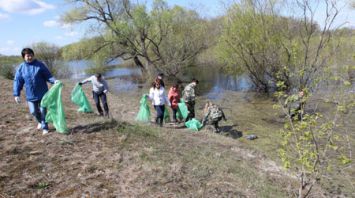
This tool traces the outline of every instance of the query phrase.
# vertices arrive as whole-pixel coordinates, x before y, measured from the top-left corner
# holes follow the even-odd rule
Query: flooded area
[[[208,98],[213,100],[223,98],[223,93],[226,91],[249,91],[253,89],[252,83],[247,75],[234,76],[225,74],[217,69],[210,67],[206,68],[200,67],[193,67],[181,75],[185,85],[193,78],[197,78],[200,82],[199,87],[197,90],[197,94],[201,96],[205,96]],[[106,79],[110,79],[109,84],[112,92],[116,94],[127,92],[136,91],[140,88],[144,87],[148,88],[150,83],[142,83],[142,73],[140,69],[135,67],[121,67],[117,65],[121,61],[116,61],[107,66],[107,70],[103,74]],[[85,72],[90,66],[90,62],[82,60],[80,61],[72,61],[68,63],[72,74],[71,79],[79,81],[91,76]],[[165,79],[167,86],[170,86],[173,82],[168,79]]]

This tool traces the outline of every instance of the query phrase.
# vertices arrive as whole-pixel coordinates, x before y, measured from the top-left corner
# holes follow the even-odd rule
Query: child
[[[177,121],[176,116],[176,114],[178,110],[178,104],[180,101],[180,94],[178,88],[178,84],[174,84],[170,89],[168,95],[169,102],[171,103],[171,107],[173,112],[173,122],[175,122]]]
[[[170,103],[166,96],[164,87],[161,86],[161,81],[160,79],[156,79],[154,83],[152,88],[150,89],[149,96],[149,100],[150,98],[153,102],[153,105],[155,109],[157,112],[156,123],[160,125],[162,128],[164,118],[165,104],[168,104],[170,107]]]

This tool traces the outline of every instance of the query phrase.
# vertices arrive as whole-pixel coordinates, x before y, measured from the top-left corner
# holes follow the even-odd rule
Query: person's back
[[[186,86],[183,92],[183,98],[187,107],[188,111],[189,112],[187,118],[186,116],[186,121],[187,121],[195,117],[195,112],[194,108],[195,104],[195,97],[196,97],[195,93],[195,89],[196,85],[200,82],[196,79],[192,79],[191,83]]]
[[[187,102],[194,101],[195,99],[195,91],[194,89],[196,85],[195,83],[191,83],[187,85],[184,89],[183,94],[183,98],[185,102]]]
[[[213,105],[209,107],[210,114],[210,118],[212,121],[216,121],[222,119],[223,115],[223,112],[217,105],[213,104]]]
[[[223,118],[226,122],[226,119],[223,111],[219,106],[208,101],[205,106],[204,113],[205,114],[203,119],[202,121],[203,125],[210,124],[214,126],[216,132],[220,132],[218,124]]]
[[[286,99],[285,103],[285,107],[286,105],[288,109],[288,112],[291,118],[294,118],[296,115],[299,121],[301,118],[304,112],[304,92],[302,91],[298,91],[300,92],[296,95],[290,96]]]

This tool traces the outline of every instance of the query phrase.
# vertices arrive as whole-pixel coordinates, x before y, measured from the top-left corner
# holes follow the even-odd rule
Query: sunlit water
[[[209,68],[202,68],[196,67],[185,72],[182,76],[185,85],[193,78],[197,78],[200,82],[196,90],[198,95],[205,96],[210,99],[218,99],[223,98],[224,90],[235,91],[247,91],[253,89],[252,83],[247,75],[235,76],[228,75],[224,74],[217,69]],[[139,88],[149,86],[150,82],[143,85],[139,83],[139,79],[141,78],[142,74],[140,69],[132,67],[133,68],[112,67],[112,65],[121,63],[116,61],[110,65],[109,70],[103,73],[103,75],[106,79],[110,79],[109,84],[110,88],[113,93],[119,93],[126,92],[135,91]],[[72,74],[71,78],[75,80],[80,81],[90,76],[86,71],[90,66],[91,62],[89,61],[82,60],[78,61],[72,61],[68,63]],[[167,86],[170,86],[171,82],[166,78]]]

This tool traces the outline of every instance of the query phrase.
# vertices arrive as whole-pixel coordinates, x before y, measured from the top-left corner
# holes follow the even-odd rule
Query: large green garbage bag
[[[183,120],[184,118],[179,109],[178,107],[176,114],[176,118],[180,120]]]
[[[78,111],[80,112],[84,112],[88,113],[93,112],[93,111],[89,102],[82,88],[78,83],[73,89],[71,93],[71,101],[79,107]]]
[[[165,107],[164,114],[164,120],[165,122],[169,122],[170,120],[170,114],[168,110],[169,109]]]
[[[185,125],[186,127],[195,131],[199,131],[199,129],[201,129],[203,125],[197,120],[197,119],[193,118],[192,119],[186,122],[185,121]]]
[[[62,89],[63,85],[60,81],[59,83],[54,84],[50,89],[44,96],[42,99],[41,103],[41,107],[45,107],[47,110],[46,118],[46,122],[54,123],[53,124],[57,132],[63,133],[67,133],[67,129],[64,110],[62,100]]]
[[[136,117],[137,122],[138,121],[145,122],[149,122],[150,120],[150,111],[147,101],[148,98],[147,95],[143,95],[140,101],[140,108],[138,113]]]
[[[185,119],[187,118],[188,114],[188,110],[186,105],[183,99],[182,100],[181,98],[180,103],[178,103],[178,110],[177,115],[180,116],[181,116]]]

